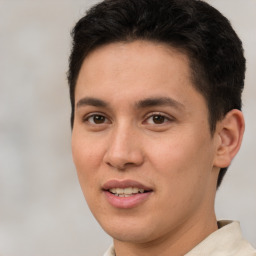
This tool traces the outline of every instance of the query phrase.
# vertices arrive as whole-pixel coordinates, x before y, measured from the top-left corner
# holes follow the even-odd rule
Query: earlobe
[[[231,163],[232,160],[239,150],[242,140],[245,127],[244,118],[242,112],[236,109],[234,109],[229,112],[226,115],[222,120],[218,122],[216,129],[216,135],[218,138],[215,158],[214,161],[214,166],[221,168],[228,167]]]

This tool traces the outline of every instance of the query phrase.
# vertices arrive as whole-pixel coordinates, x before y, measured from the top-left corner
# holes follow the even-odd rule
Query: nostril
[[[111,164],[111,162],[107,162],[107,164],[111,167],[121,171],[125,170],[127,167],[128,163],[126,164],[127,163],[121,164],[117,164],[112,162]],[[131,164],[130,162],[129,164]]]
[[[116,169],[121,171],[134,166],[139,166],[143,163],[144,159],[142,152],[141,147],[132,143],[122,143],[121,145],[120,140],[118,144],[116,139],[115,141],[111,141],[111,143],[109,147],[105,153],[103,161],[109,166]]]

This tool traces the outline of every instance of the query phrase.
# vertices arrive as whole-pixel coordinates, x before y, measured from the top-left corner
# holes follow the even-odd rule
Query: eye
[[[145,122],[148,124],[155,125],[160,125],[168,122],[172,120],[168,117],[162,114],[153,114],[148,117],[147,118]]]
[[[109,123],[109,121],[104,115],[98,114],[92,114],[90,115],[84,119],[87,122],[94,125],[98,125],[102,124]]]

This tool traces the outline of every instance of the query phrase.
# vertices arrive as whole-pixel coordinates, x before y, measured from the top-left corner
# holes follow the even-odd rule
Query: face
[[[72,139],[72,152],[82,190],[92,212],[105,231],[117,240],[140,243],[149,242],[171,235],[197,221],[209,218],[208,213],[213,211],[217,174],[214,162],[216,151],[216,137],[210,134],[208,119],[208,109],[204,98],[193,86],[187,57],[181,53],[163,44],[159,44],[143,41],[136,41],[128,43],[113,43],[97,49],[87,56],[81,68],[77,82],[75,93],[75,115]]]

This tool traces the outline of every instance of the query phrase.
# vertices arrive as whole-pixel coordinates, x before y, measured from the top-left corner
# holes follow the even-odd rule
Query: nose
[[[142,165],[144,158],[143,153],[142,146],[140,142],[140,135],[134,131],[134,129],[126,127],[118,127],[112,131],[111,135],[109,140],[108,147],[104,156],[104,162],[108,165],[118,170],[124,170],[129,167],[133,167]]]

